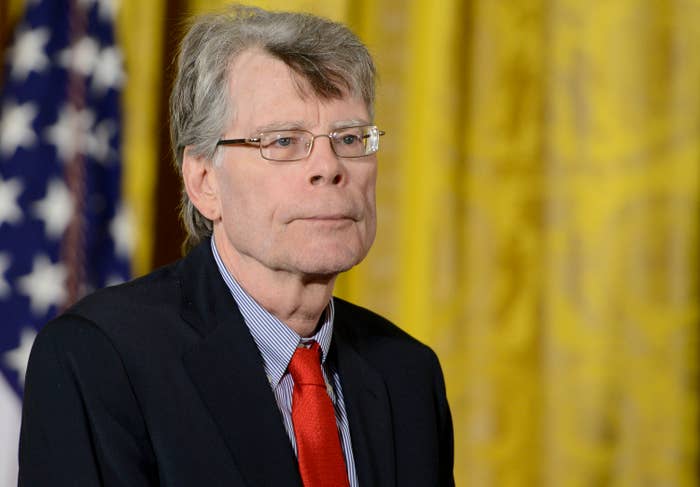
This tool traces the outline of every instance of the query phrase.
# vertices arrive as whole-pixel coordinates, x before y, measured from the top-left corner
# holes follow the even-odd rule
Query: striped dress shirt
[[[332,298],[325,311],[322,325],[313,337],[303,338],[258,304],[238,283],[223,264],[212,237],[211,242],[212,251],[219,270],[233,297],[237,304],[263,359],[265,371],[283,419],[284,426],[295,453],[297,449],[292,420],[292,397],[294,381],[286,369],[296,348],[300,346],[307,346],[314,341],[318,342],[322,352],[322,369],[328,393],[334,406],[336,422],[346,465],[350,487],[358,487],[358,483],[353,454],[349,427],[342,390],[340,378],[332,361],[326,361],[331,344],[333,328],[334,310]]]

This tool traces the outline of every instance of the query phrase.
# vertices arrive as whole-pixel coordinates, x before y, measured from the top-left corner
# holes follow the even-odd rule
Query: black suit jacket
[[[184,259],[137,280],[93,294],[44,327],[33,346],[27,374],[20,446],[20,486],[252,486],[301,487],[296,460],[263,368],[263,361],[236,305],[217,269],[207,240]],[[384,319],[367,310],[335,298],[336,308],[331,358],[336,361],[344,393],[359,483],[363,486],[453,486],[452,468],[453,456],[452,425],[439,363],[432,351]]]

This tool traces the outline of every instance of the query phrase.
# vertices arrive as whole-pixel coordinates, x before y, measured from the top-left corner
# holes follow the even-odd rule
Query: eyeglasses
[[[281,162],[299,161],[308,157],[311,152],[316,138],[327,137],[330,141],[332,149],[336,156],[344,158],[358,158],[368,156],[377,152],[379,148],[379,137],[386,133],[371,125],[356,126],[340,128],[328,134],[321,134],[317,135],[305,130],[279,130],[262,132],[256,138],[224,139],[218,141],[216,145],[236,145],[241,144],[258,145],[262,157],[267,160]]]

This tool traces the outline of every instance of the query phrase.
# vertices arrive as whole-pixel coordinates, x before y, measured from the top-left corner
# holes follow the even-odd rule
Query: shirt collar
[[[237,304],[247,326],[262,356],[266,373],[271,386],[276,388],[286,371],[294,351],[299,345],[314,340],[319,343],[322,353],[322,363],[325,363],[330,347],[333,329],[334,311],[333,299],[331,299],[322,317],[323,321],[316,334],[309,338],[303,338],[256,302],[240,285],[225,266],[218,252],[213,238],[211,238],[211,246],[213,255],[220,273]]]

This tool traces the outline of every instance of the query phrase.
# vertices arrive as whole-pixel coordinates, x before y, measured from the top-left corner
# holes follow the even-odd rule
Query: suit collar
[[[201,340],[184,355],[183,360],[186,368],[203,401],[214,419],[241,473],[250,485],[301,486],[296,460],[263,368],[262,359],[237,307],[216,266],[207,240],[191,251],[179,264],[180,283],[182,290],[181,316],[201,335]]]
[[[334,341],[338,371],[340,375],[348,418],[359,484],[363,486],[376,486],[387,487],[396,485],[393,426],[391,422],[392,416],[388,394],[384,380],[359,351],[353,332],[353,324],[349,321],[349,317],[342,314],[342,308],[338,307],[336,311],[336,324],[334,332]]]

